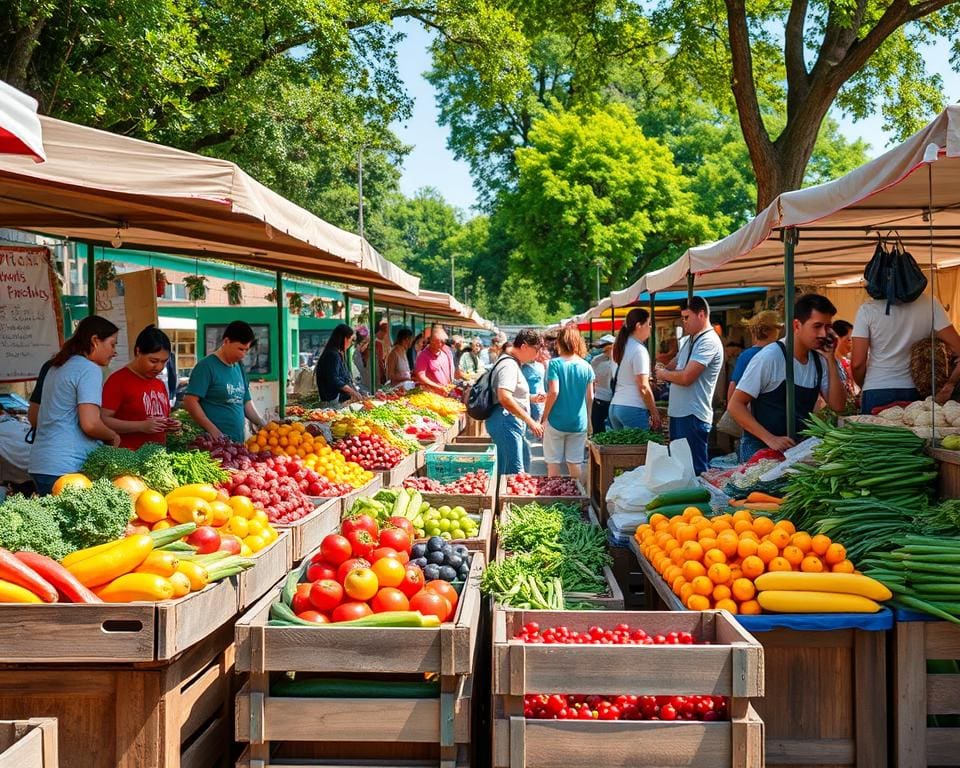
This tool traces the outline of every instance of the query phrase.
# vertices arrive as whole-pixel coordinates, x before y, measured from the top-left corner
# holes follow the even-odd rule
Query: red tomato
[[[354,600],[361,601],[367,601],[374,597],[379,589],[379,582],[376,575],[372,569],[366,567],[362,567],[350,571],[345,577],[343,587],[345,593]]]
[[[409,563],[410,559],[410,554],[406,551],[398,553],[398,558],[401,563],[405,565]]]
[[[449,602],[444,598],[434,592],[423,590],[415,595],[410,601],[410,610],[414,611],[418,611],[425,616],[430,615],[437,616],[441,622],[446,620],[448,616],[453,612]]]
[[[375,574],[381,587],[398,587],[403,581],[405,577],[405,567],[398,559],[389,558],[383,558],[372,565],[372,569]]]
[[[321,624],[326,623],[330,623],[330,619],[322,613],[320,613],[314,610],[307,610],[297,614],[300,619]]]
[[[402,591],[393,587],[385,587],[380,589],[370,602],[370,605],[374,613],[379,613],[389,611],[405,611],[409,610],[409,601]]]
[[[412,536],[404,530],[400,528],[389,528],[381,531],[380,542],[380,547],[390,547],[394,549],[398,552],[409,552],[412,546]]]
[[[425,584],[425,590],[433,592],[439,595],[448,601],[453,609],[455,609],[458,601],[458,594],[455,588],[448,582],[441,579],[435,579]]]
[[[368,558],[377,546],[377,541],[368,531],[360,529],[352,531],[345,535],[351,546],[353,557],[357,557]]]
[[[371,608],[364,602],[344,602],[335,608],[330,619],[335,622],[349,621],[373,614]]]
[[[342,586],[337,581],[329,579],[323,579],[313,583],[310,590],[309,595],[310,602],[315,609],[319,611],[329,612],[337,606],[343,601],[344,591]]]
[[[358,568],[365,568],[370,566],[370,564],[367,560],[360,558],[352,558],[342,563],[341,563],[337,570],[336,579],[339,583],[343,584],[344,580],[349,572]]]
[[[401,529],[408,533],[412,539],[415,535],[415,529],[411,521],[406,518],[397,516],[394,516],[389,519],[389,523],[393,526]]]
[[[346,518],[341,522],[341,534],[349,538],[350,533],[357,530],[366,530],[374,540],[379,536],[379,528],[376,521],[370,516],[365,514],[360,514],[355,516]]]
[[[307,569],[306,576],[309,582],[313,582],[325,579],[336,579],[337,571],[337,566],[333,565],[321,560],[314,560]]]
[[[293,597],[292,606],[294,613],[298,615],[304,611],[312,609],[312,604],[309,598],[310,591],[312,584],[308,583],[302,583],[297,585],[296,591]]]
[[[320,553],[324,560],[334,566],[342,564],[352,556],[352,550],[350,541],[346,537],[336,534],[331,534],[322,539]]]
[[[409,599],[411,598],[423,589],[424,585],[424,580],[422,571],[419,566],[408,564],[405,567],[405,573],[404,578],[399,587]]]
[[[375,563],[382,558],[387,557],[398,560],[400,560],[400,555],[394,548],[382,546],[374,550],[373,551],[368,559],[369,559],[371,563]]]

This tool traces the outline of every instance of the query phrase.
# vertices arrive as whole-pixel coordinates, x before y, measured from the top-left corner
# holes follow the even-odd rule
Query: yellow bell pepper
[[[178,523],[194,522],[199,526],[207,524],[211,518],[210,504],[200,497],[183,496],[174,498],[168,498],[168,516]]]
[[[195,497],[200,498],[209,503],[217,500],[219,493],[218,489],[210,484],[190,484],[179,487],[167,494],[166,498],[169,503],[172,499],[176,499],[188,497]]]
[[[0,580],[0,603],[43,603],[43,600],[33,592],[19,585],[8,581]]]

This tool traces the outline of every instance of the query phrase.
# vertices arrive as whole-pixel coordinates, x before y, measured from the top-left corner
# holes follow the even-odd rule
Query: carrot
[[[65,598],[74,603],[98,603],[102,602],[93,592],[84,586],[64,567],[53,559],[40,554],[29,551],[21,551],[14,554],[16,558],[32,569],[53,586]]]
[[[740,508],[748,511],[765,512],[776,512],[780,510],[780,505],[778,504],[753,502],[748,502],[747,504]]]
[[[779,505],[783,503],[783,499],[767,494],[760,492],[751,492],[748,496],[746,500],[749,503],[774,504]]]
[[[58,601],[57,589],[32,568],[17,558],[8,550],[0,548],[0,579],[7,581],[29,590],[46,603],[53,603]]]

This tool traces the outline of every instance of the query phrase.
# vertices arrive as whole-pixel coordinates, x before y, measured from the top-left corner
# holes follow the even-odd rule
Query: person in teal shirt
[[[546,374],[547,386],[546,400],[541,421],[544,427],[543,450],[548,469],[548,477],[561,475],[561,464],[565,462],[570,476],[579,479],[584,456],[588,424],[587,415],[592,406],[594,371],[584,358],[587,350],[585,342],[576,327],[571,325],[563,328],[557,339],[556,345],[559,356],[549,361]]]
[[[220,345],[215,351],[198,362],[191,373],[183,403],[184,407],[195,421],[206,431],[216,437],[224,435],[236,442],[243,442],[245,438],[245,418],[249,419],[258,429],[265,423],[251,400],[247,380],[241,362],[257,339],[250,325],[242,321],[233,321],[226,328]]]

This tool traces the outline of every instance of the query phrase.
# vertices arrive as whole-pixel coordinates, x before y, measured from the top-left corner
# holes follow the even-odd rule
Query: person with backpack
[[[846,388],[836,354],[837,337],[830,326],[837,309],[828,299],[818,294],[805,294],[796,301],[794,315],[794,341],[792,353],[789,357],[794,370],[795,412],[794,434],[799,434],[821,395],[835,411],[841,412],[846,400]],[[746,462],[759,450],[766,448],[782,452],[795,445],[796,441],[788,436],[786,396],[786,367],[788,356],[784,339],[764,347],[753,357],[739,381],[728,405],[728,412],[744,430],[740,447],[740,460]]]
[[[486,419],[486,427],[497,450],[497,470],[503,474],[516,474],[524,471],[524,455],[525,431],[527,427],[538,439],[543,437],[543,426],[531,416],[529,387],[522,371],[522,366],[535,360],[543,343],[541,335],[532,329],[525,329],[518,332],[510,352],[502,354],[472,388],[468,400],[468,413],[475,418]]]

